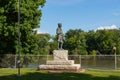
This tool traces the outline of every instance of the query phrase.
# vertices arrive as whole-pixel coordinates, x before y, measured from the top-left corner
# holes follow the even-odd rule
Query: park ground
[[[120,69],[116,70],[106,70],[90,69],[85,69],[85,72],[71,72],[65,71],[61,73],[61,72],[59,73],[55,72],[57,73],[52,73],[48,71],[39,71],[35,68],[21,68],[21,76],[19,77],[17,76],[18,72],[18,69],[6,68],[0,68],[0,80],[120,80]]]

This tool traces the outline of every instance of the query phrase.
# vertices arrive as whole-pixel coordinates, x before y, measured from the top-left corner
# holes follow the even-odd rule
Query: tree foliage
[[[65,48],[69,50],[71,54],[87,54],[86,49],[86,45],[85,32],[83,30],[79,29],[73,30],[72,29],[68,31],[65,35],[65,37],[66,41],[64,45],[65,45]]]
[[[114,54],[113,49],[114,45],[117,49],[117,54],[120,54],[120,29],[104,30],[99,30],[95,31],[91,30],[87,32],[82,31],[81,29],[77,29],[73,30],[70,29],[70,30],[66,32],[65,37],[66,41],[65,39],[66,42],[64,44],[65,49],[67,49],[71,52],[70,53],[74,54],[78,53],[76,54],[92,54],[96,55],[97,53],[97,55],[106,54]]]
[[[96,50],[98,54],[113,54],[113,47],[116,46],[118,55],[120,53],[119,48],[120,50],[119,45],[120,47],[119,41],[120,43],[119,39],[120,35],[120,30],[118,29],[114,29],[112,30],[97,30],[96,32],[94,31],[89,31],[87,34],[86,38],[87,40],[86,39],[87,46],[87,50],[90,54],[90,51],[95,50]]]
[[[0,54],[7,54],[9,53],[16,54],[17,50],[18,38],[18,4],[17,0],[0,0]],[[21,49],[22,53],[33,53],[33,51],[31,50],[36,50],[37,44],[35,43],[34,38],[35,38],[33,29],[36,28],[38,28],[40,23],[38,22],[40,22],[40,18],[42,14],[42,11],[41,13],[40,7],[43,7],[44,6],[45,0],[20,0],[20,17],[21,15],[20,22],[20,31],[21,37],[20,35],[21,41]]]
[[[49,41],[51,37],[49,34],[36,34],[37,38],[38,51],[37,54],[40,54],[45,55],[49,54],[50,49],[49,42]]]

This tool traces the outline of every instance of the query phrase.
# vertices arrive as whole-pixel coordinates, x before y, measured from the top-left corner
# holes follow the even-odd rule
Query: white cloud
[[[48,32],[39,30],[36,32],[39,34],[48,34]]]
[[[97,28],[97,30],[101,30],[112,29],[117,29],[119,28],[115,25],[110,25],[112,26],[101,26]]]
[[[34,29],[34,31],[37,31],[37,34],[50,34],[46,31],[41,30],[37,29]]]

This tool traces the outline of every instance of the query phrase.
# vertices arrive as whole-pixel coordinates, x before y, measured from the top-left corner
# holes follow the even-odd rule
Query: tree
[[[113,40],[114,42],[114,46],[117,48],[116,51],[117,49],[116,53],[119,54],[120,54],[120,29],[116,29],[115,28],[114,33],[113,37],[114,36]]]
[[[70,29],[72,30],[67,31],[65,35],[65,40],[66,38],[65,42],[66,41],[64,46],[66,46],[64,47],[70,51],[70,53],[75,54],[87,54],[86,48],[86,44],[85,33],[83,30],[79,29],[74,30]]]
[[[96,33],[97,38],[96,36],[97,39],[96,42],[97,40],[99,47],[100,45],[100,49],[97,49],[103,54],[111,54],[112,53],[112,49],[114,42],[115,44],[114,39],[114,30],[98,30]]]
[[[36,37],[36,39],[38,47],[38,52],[36,53],[44,55],[49,54],[50,49],[49,42],[49,41],[51,37],[50,35],[46,33],[47,34],[36,34],[37,39]]]
[[[53,54],[53,50],[56,50],[57,48],[57,35],[55,36],[51,36],[51,38],[49,42],[49,48],[50,46],[49,54]]]
[[[92,30],[91,30],[87,32],[86,35],[86,43],[87,47],[86,48],[89,55],[91,51],[92,53],[93,49],[94,51],[98,49],[96,48],[99,48],[99,44],[97,47],[98,42],[97,44],[96,39],[95,32]]]
[[[120,35],[120,30],[116,29],[112,29],[114,30],[97,30],[96,32],[92,31],[87,32],[86,39],[88,40],[86,42],[87,46],[87,50],[90,55],[90,52],[96,51],[97,53],[102,54],[113,54],[113,46],[116,46],[117,48],[117,52],[120,53],[119,48],[120,50],[120,43],[119,45],[120,41],[120,37],[119,39]]]
[[[0,54],[7,54],[9,53],[16,54],[17,50],[18,36],[18,11],[17,4],[18,4],[17,0],[0,0],[0,30]],[[20,18],[21,24],[20,22],[20,27],[21,37],[20,35],[21,41],[21,51],[24,53],[34,53],[30,51],[30,49],[34,50],[37,46],[34,46],[37,44],[33,41],[32,41],[34,37],[34,33],[33,29],[39,27],[40,18],[42,14],[41,10],[40,10],[41,8],[39,7],[43,7],[46,0],[19,0],[21,1],[20,4],[20,12],[21,20]],[[31,43],[32,42],[34,43]],[[32,47],[33,46],[35,47]]]

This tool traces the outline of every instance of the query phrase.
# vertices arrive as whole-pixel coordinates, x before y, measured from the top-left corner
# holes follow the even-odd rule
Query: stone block
[[[46,63],[48,65],[73,65],[74,64],[74,60],[47,60]]]
[[[54,60],[68,60],[68,50],[54,50],[53,53]]]
[[[55,59],[51,60],[47,60],[46,63],[46,64],[39,65],[39,69],[42,70],[79,70],[81,66],[80,64],[74,64],[74,60],[68,60],[68,50],[54,50],[53,53],[53,58]]]
[[[76,64],[72,65],[41,65],[40,64],[39,69],[44,70],[79,70],[80,68],[80,64]]]

